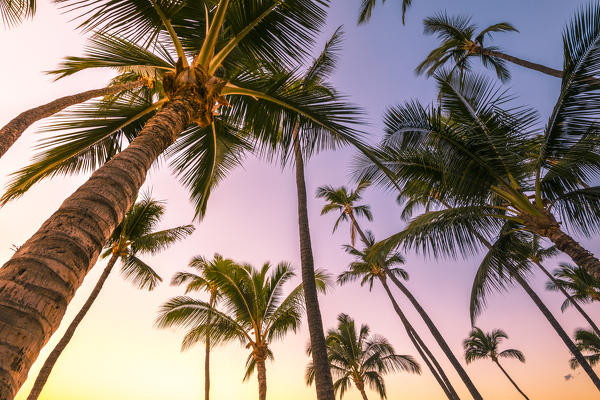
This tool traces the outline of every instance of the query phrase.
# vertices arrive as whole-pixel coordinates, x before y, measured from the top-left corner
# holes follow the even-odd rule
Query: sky
[[[211,195],[207,215],[190,238],[147,260],[164,277],[164,283],[153,292],[138,291],[115,271],[56,366],[39,400],[200,399],[203,395],[203,345],[180,352],[181,330],[153,328],[158,306],[182,291],[167,284],[174,273],[184,269],[194,255],[212,256],[215,251],[233,259],[259,265],[268,260],[275,263],[285,260],[300,269],[294,172],[249,156]],[[369,25],[357,27],[356,22],[359,0],[333,0],[325,30],[317,42],[322,43],[342,24],[347,37],[333,84],[367,111],[369,141],[375,143],[380,136],[385,108],[414,98],[428,104],[436,98],[434,82],[415,75],[414,68],[436,44],[436,39],[422,35],[422,19],[445,8],[449,13],[471,15],[480,26],[508,20],[521,32],[497,35],[494,42],[512,55],[557,68],[562,64],[561,30],[582,0],[560,1],[416,0],[403,27],[399,0],[392,0],[377,8]],[[0,30],[0,48],[5,56],[0,81],[3,89],[0,126],[24,110],[61,96],[106,85],[112,74],[91,70],[57,82],[43,72],[55,68],[64,56],[81,54],[85,40],[69,17],[61,14],[53,3],[41,0],[36,17],[17,28]],[[597,392],[584,373],[568,369],[569,352],[527,296],[517,287],[506,293],[494,294],[477,324],[485,330],[503,328],[510,337],[505,346],[522,350],[528,362],[506,361],[505,367],[531,399],[597,399]],[[462,360],[462,341],[470,330],[468,307],[471,283],[480,257],[455,260],[433,260],[408,251],[406,267],[411,276],[407,284],[431,316],[457,356]],[[0,208],[0,265],[12,256],[11,246],[25,242],[87,176],[58,178],[38,184],[20,199]],[[337,314],[344,312],[388,338],[398,353],[417,356],[381,288],[368,289],[354,284],[335,288],[320,299],[325,328],[335,327]],[[271,345],[276,359],[267,365],[269,398],[295,400],[315,398],[314,389],[304,384],[308,334],[305,328]],[[212,357],[212,398],[216,400],[256,398],[257,392],[255,377],[242,383],[247,350],[234,343],[215,348]],[[352,261],[340,247],[349,241],[348,225],[331,234],[335,216],[319,216],[324,202],[309,196],[309,217],[316,265],[337,276]],[[191,223],[194,213],[187,193],[164,166],[151,170],[146,186],[156,198],[166,200],[168,207],[162,228]],[[537,107],[544,121],[558,95],[559,80],[512,66],[510,87],[521,103]],[[307,188],[309,195],[322,185],[352,185],[350,164],[355,154],[350,148],[321,154],[307,162]],[[372,206],[375,221],[362,223],[380,239],[403,229],[399,208],[392,194],[372,187],[363,200]],[[444,395],[425,368],[421,376],[399,373],[386,377],[389,399],[434,400]],[[479,361],[465,367],[486,400],[507,400],[521,397],[491,362]],[[69,307],[62,324],[41,353],[17,399],[25,399],[43,361],[90,292],[105,264],[102,260],[91,270]],[[30,160],[41,123],[32,126],[0,161],[0,186],[7,184],[7,175]],[[532,276],[533,287],[570,334],[585,323],[573,310],[560,313],[561,295],[544,291],[544,276]],[[402,307],[444,366],[462,398],[471,398],[412,309],[398,294]],[[600,254],[599,241],[577,238],[596,254]],[[596,320],[600,315],[597,305],[583,306]],[[567,258],[561,257],[546,263],[550,270]],[[359,400],[358,392],[351,390],[344,398]]]

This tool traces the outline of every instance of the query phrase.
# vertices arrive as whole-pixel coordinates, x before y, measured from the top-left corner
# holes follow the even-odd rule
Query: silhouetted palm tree
[[[334,386],[341,399],[352,384],[360,391],[363,400],[368,400],[365,389],[367,386],[376,391],[382,400],[387,398],[383,375],[397,371],[403,371],[420,374],[420,367],[411,356],[395,354],[394,348],[385,338],[377,335],[370,335],[370,328],[364,323],[357,332],[354,320],[345,314],[339,314],[338,319],[338,327],[328,331],[327,338],[328,357],[333,375],[335,377]],[[312,384],[315,378],[315,368],[309,363],[306,373],[307,384]],[[311,351],[310,345],[308,351],[309,355]]]
[[[371,18],[372,12],[376,5],[377,0],[361,0],[358,23],[361,24],[368,22]],[[405,24],[405,17],[407,9],[412,5],[412,0],[402,0],[402,23]],[[384,4],[386,0],[381,0],[381,3]]]
[[[575,334],[576,343],[579,350],[586,353],[585,357],[587,361],[590,365],[595,366],[600,360],[600,336],[599,336],[593,332],[584,330],[582,329],[578,329]],[[570,365],[573,369],[577,368],[580,364],[577,359],[574,358],[570,360]]]
[[[230,268],[235,265],[234,261],[229,259],[225,259],[219,254],[214,254],[212,261],[200,256],[193,257],[188,266],[197,272],[178,272],[173,276],[171,284],[179,286],[186,285],[185,293],[201,291],[205,291],[209,293],[209,300],[208,305],[214,308],[220,296],[218,285],[210,280],[210,270],[216,268]],[[205,400],[209,400],[210,396],[210,353],[212,345],[210,339],[210,331],[206,333],[205,346],[205,377],[204,381],[205,385]],[[210,325],[210,315],[207,320],[207,324]]]
[[[499,361],[500,358],[514,358],[524,363],[525,359],[521,351],[514,349],[499,350],[499,346],[503,340],[508,338],[507,334],[503,331],[499,329],[495,329],[490,333],[483,332],[480,328],[474,327],[469,336],[463,343],[465,350],[465,360],[469,363],[479,359],[491,359],[501,370],[517,390],[525,399],[530,400],[517,385],[502,366]]]
[[[38,398],[56,363],[75,333],[77,328],[89,311],[119,258],[122,264],[122,274],[124,278],[131,281],[140,289],[153,290],[162,279],[152,268],[137,256],[141,254],[155,254],[166,249],[174,243],[183,239],[191,234],[195,230],[191,224],[165,230],[155,231],[165,211],[165,207],[163,203],[146,195],[130,209],[121,223],[114,231],[105,247],[104,258],[110,257],[106,266],[90,295],[44,363],[35,381],[27,399],[34,400]]]

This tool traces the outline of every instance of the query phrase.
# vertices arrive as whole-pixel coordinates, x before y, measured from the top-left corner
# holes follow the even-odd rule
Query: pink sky
[[[182,291],[164,284],[152,293],[138,291],[115,272],[53,371],[40,400],[103,399],[199,399],[203,393],[203,346],[180,353],[181,331],[159,330],[152,327],[158,305]],[[358,29],[354,23],[359,0],[336,0],[332,9],[326,35],[343,22],[349,35],[335,83],[369,111],[370,130],[377,138],[380,118],[386,106],[414,97],[429,101],[433,100],[433,83],[410,72],[435,41],[421,36],[421,19],[435,10],[450,6],[452,11],[475,14],[482,24],[508,19],[522,32],[502,38],[501,44],[537,61],[557,66],[560,62],[560,31],[567,17],[581,1],[546,1],[544,9],[520,1],[488,2],[461,0],[452,5],[442,0],[430,1],[418,0],[408,14],[407,27],[401,27],[398,9],[391,1],[375,14],[373,24]],[[159,271],[167,283],[173,273],[185,267],[192,256],[219,254],[258,265],[265,261],[289,261],[299,270],[295,186],[292,173],[251,158],[215,191],[209,203],[208,213],[190,239],[147,261]],[[105,85],[110,75],[99,71],[87,72],[55,83],[41,72],[55,67],[64,55],[81,55],[83,40],[67,17],[59,14],[53,4],[42,0],[35,19],[18,28],[0,31],[0,41],[5,59],[2,68],[3,101],[0,110],[1,125],[22,111],[63,95]],[[553,400],[598,398],[597,392],[583,372],[568,369],[569,352],[528,298],[518,289],[493,296],[478,325],[485,329],[502,328],[511,336],[505,345],[523,350],[528,363],[508,361],[504,365],[531,399]],[[410,285],[461,360],[461,342],[469,331],[468,304],[471,283],[478,258],[455,261],[424,260],[421,255],[407,254]],[[11,244],[22,244],[86,177],[59,178],[39,184],[22,198],[0,209],[0,262],[11,257]],[[387,336],[399,353],[417,355],[379,287],[371,293],[357,284],[334,288],[321,302],[325,327],[334,327],[338,313],[347,312],[359,323],[368,323],[374,332]],[[269,398],[296,400],[314,398],[314,389],[304,385],[305,346],[309,336],[304,329],[273,345],[275,361],[267,365]],[[216,400],[254,398],[257,393],[255,379],[241,383],[246,351],[236,343],[214,349],[212,397]],[[309,197],[309,208],[316,265],[336,275],[346,268],[350,260],[340,247],[349,240],[347,225],[332,235],[333,216],[319,217],[322,201]],[[169,201],[164,228],[191,222],[194,213],[186,192],[165,168],[152,170],[147,184],[157,198]],[[347,185],[352,151],[345,150],[319,156],[307,164],[308,195],[322,184]],[[425,368],[422,375],[396,374],[387,377],[389,399],[434,400],[444,396]],[[557,94],[558,81],[514,69],[514,91],[546,115]],[[519,395],[490,362],[479,361],[466,368],[487,400],[519,399]],[[364,199],[373,206],[375,221],[368,226],[380,239],[401,229],[399,212],[392,195],[372,188]],[[72,302],[61,327],[40,356],[17,399],[25,399],[40,365],[88,294],[104,266],[102,262],[92,270]],[[0,186],[4,186],[7,174],[28,162],[36,136],[34,126],[0,161]],[[561,296],[544,291],[544,279],[536,275],[534,286],[570,334],[584,323],[573,311],[560,313]],[[435,345],[414,312],[407,312],[432,349]],[[468,399],[466,390],[444,361],[460,395]],[[594,319],[600,317],[597,305],[585,306]],[[598,240],[585,242],[598,254]],[[344,397],[350,400],[360,399],[353,389]],[[527,23],[533,11],[542,23]],[[563,376],[573,374],[574,379],[566,381]]]

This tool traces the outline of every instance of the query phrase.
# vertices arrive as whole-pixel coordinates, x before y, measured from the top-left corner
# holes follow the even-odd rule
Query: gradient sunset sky
[[[165,283],[151,293],[137,290],[115,271],[54,370],[39,400],[203,399],[203,345],[180,353],[181,330],[158,330],[152,326],[159,305],[182,290],[167,285],[174,272],[184,269],[194,255],[212,256],[215,251],[233,259],[259,265],[266,261],[289,261],[300,271],[295,185],[292,171],[249,157],[212,193],[206,217],[191,238],[146,261],[161,273]],[[390,0],[377,8],[369,25],[356,27],[359,0],[334,0],[319,45],[341,24],[346,32],[343,53],[333,83],[356,103],[367,110],[369,140],[374,144],[380,136],[385,107],[414,98],[430,103],[436,97],[434,82],[415,75],[414,68],[438,42],[422,33],[422,19],[445,8],[449,13],[470,15],[481,27],[504,20],[516,26],[521,33],[497,34],[494,42],[513,55],[560,69],[562,62],[562,29],[583,0],[453,0],[415,0],[402,27],[400,0]],[[89,70],[56,83],[42,72],[55,68],[65,55],[81,55],[85,38],[75,30],[75,25],[49,1],[40,1],[36,17],[17,28],[0,30],[0,46],[3,56],[0,126],[24,110],[61,96],[105,85],[112,75]],[[569,370],[569,354],[562,342],[522,290],[516,288],[493,296],[477,324],[485,330],[502,327],[510,337],[504,345],[524,351],[527,364],[507,360],[504,365],[531,399],[598,399],[598,393],[582,370]],[[462,341],[469,332],[468,302],[474,273],[480,257],[464,260],[433,260],[408,252],[406,268],[410,274],[409,285],[462,361]],[[11,245],[21,245],[87,177],[78,176],[42,182],[21,198],[0,209],[0,265],[12,256]],[[353,284],[335,288],[320,300],[325,327],[334,327],[338,313],[345,312],[389,339],[398,353],[417,355],[380,287],[372,291]],[[268,399],[315,399],[314,389],[303,384],[308,334],[304,329],[271,346],[276,360],[268,364]],[[212,363],[212,396],[213,400],[248,399],[257,397],[255,377],[242,383],[247,350],[235,343],[213,349]],[[330,232],[336,217],[319,215],[323,202],[309,196],[309,213],[316,265],[336,275],[343,271],[351,260],[340,247],[349,241],[349,228],[344,224],[334,235]],[[190,223],[194,213],[187,194],[164,164],[152,170],[146,185],[155,197],[169,202],[163,228]],[[513,78],[509,84],[520,103],[535,106],[545,120],[558,96],[559,80],[510,65]],[[350,164],[354,153],[350,148],[319,155],[306,164],[309,195],[321,184],[350,185]],[[389,399],[432,400],[445,396],[424,366],[423,375],[393,374],[386,378]],[[403,228],[393,194],[373,188],[366,193],[365,202],[371,204],[375,222],[362,224],[381,239]],[[507,400],[521,397],[491,362],[477,361],[466,368],[486,400]],[[25,399],[42,363],[91,290],[105,264],[101,261],[90,273],[72,302],[60,328],[40,355],[17,399]],[[9,173],[24,165],[33,153],[31,149],[38,136],[35,125],[0,161],[0,187],[5,185]],[[545,278],[536,274],[531,283],[569,333],[585,324],[573,310],[560,313],[561,295],[544,291]],[[462,398],[471,398],[416,315],[403,300],[411,320],[446,368]],[[598,239],[581,241],[596,254],[600,254]],[[584,306],[594,318],[600,318],[598,305]],[[353,389],[343,398],[357,400],[361,395]],[[565,256],[545,263],[552,270]]]

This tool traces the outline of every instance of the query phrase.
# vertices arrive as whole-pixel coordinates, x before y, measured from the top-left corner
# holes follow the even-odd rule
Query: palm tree
[[[409,275],[404,269],[394,266],[404,264],[404,257],[393,249],[374,249],[375,239],[371,232],[367,231],[365,249],[361,251],[352,246],[344,246],[347,253],[354,256],[355,260],[350,265],[349,269],[338,276],[337,282],[341,285],[360,279],[361,287],[368,283],[370,291],[375,280],[379,280],[385,290],[411,341],[436,380],[448,398],[452,400],[460,398],[456,392],[439,363],[414,328],[398,304],[387,283],[387,278],[392,275],[407,280]]]
[[[362,190],[370,184],[368,180],[362,179],[355,191],[349,191],[344,187],[337,189],[330,186],[323,186],[317,189],[317,197],[326,198],[329,202],[324,206],[321,215],[335,210],[341,212],[340,216],[336,222],[334,229],[336,228],[339,222],[350,219],[352,224],[352,233],[357,232],[365,244],[369,242],[367,237],[358,224],[354,215],[357,209],[361,209],[361,214],[366,216],[370,220],[371,217],[369,205],[355,206],[353,203],[361,199],[360,194]],[[481,395],[441,334],[441,333],[426,311],[403,283],[392,274],[389,277],[408,299],[426,324],[429,330],[469,390],[472,396],[476,399],[482,399]],[[393,244],[382,249],[393,249],[397,246]],[[375,166],[381,172],[382,164]]]
[[[225,259],[219,254],[214,254],[213,259],[209,260],[201,256],[194,257],[189,263],[189,267],[194,269],[198,272],[178,272],[173,276],[171,284],[179,286],[185,284],[186,286],[185,294],[194,291],[205,291],[209,293],[209,299],[208,303],[209,307],[214,308],[220,296],[219,289],[215,282],[211,281],[209,270],[219,268],[223,269],[232,268],[235,264],[232,259]],[[207,331],[205,341],[205,400],[209,400],[210,396],[210,350],[212,345],[210,339],[210,331]],[[207,324],[210,325],[211,320],[210,315],[207,320]]]
[[[500,80],[507,81],[511,77],[506,65],[506,61],[555,77],[562,78],[564,72],[525,60],[503,53],[498,46],[485,46],[484,42],[488,36],[491,40],[493,33],[508,32],[519,32],[516,28],[506,21],[491,25],[479,31],[477,26],[471,22],[471,18],[463,16],[448,16],[446,12],[442,12],[424,20],[424,34],[435,34],[441,42],[440,46],[431,51],[428,55],[416,68],[418,75],[426,72],[428,76],[432,76],[448,63],[452,63],[453,69],[458,69],[464,71],[470,70],[470,60],[475,57],[479,58],[485,67],[493,69]]]
[[[5,26],[12,26],[16,25],[26,18],[33,16],[36,10],[36,0],[0,0],[0,18]]]
[[[360,392],[363,400],[368,400],[365,389],[367,385],[378,393],[381,399],[387,398],[383,375],[397,371],[403,371],[420,374],[420,367],[411,356],[396,354],[391,344],[383,337],[376,335],[370,336],[370,328],[364,323],[357,332],[354,320],[345,314],[339,314],[338,319],[338,327],[328,331],[327,340],[328,356],[332,371],[336,378],[334,386],[341,399],[352,383]],[[309,385],[314,381],[316,372],[313,365],[309,363],[306,373],[306,380]],[[309,345],[307,352],[312,353]]]
[[[335,137],[325,131],[326,136],[317,134],[311,134],[310,127],[305,125],[300,118],[296,117],[292,136],[295,167],[295,175],[297,191],[300,249],[303,287],[305,300],[307,305],[307,315],[311,345],[314,350],[312,354],[314,368],[318,371],[316,375],[317,385],[317,392],[327,388],[332,380],[327,355],[322,319],[318,301],[317,289],[315,285],[315,271],[309,223],[304,165],[304,160],[311,156],[318,149],[318,145],[329,142],[335,143]],[[299,83],[300,88],[307,93],[316,92],[329,93],[334,100],[337,96],[326,81],[335,68],[342,38],[341,26],[334,33],[325,45],[323,50],[304,73]],[[288,159],[284,155],[283,160]],[[323,392],[320,396],[326,396]],[[356,110],[357,116],[360,111]],[[285,154],[285,144],[283,150]]]
[[[584,351],[591,354],[586,355],[585,357],[587,361],[591,366],[595,366],[600,360],[600,336],[599,336],[593,332],[584,330],[582,329],[578,329],[575,334],[575,338],[577,343],[577,346],[580,351]],[[573,369],[577,368],[580,364],[577,359],[574,358],[570,360],[570,365]]]
[[[203,215],[210,190],[239,159],[249,140],[264,142],[286,139],[290,144],[293,127],[280,121],[293,121],[298,114],[311,132],[329,131],[344,142],[360,144],[357,133],[345,125],[353,118],[346,112],[354,108],[332,100],[328,94],[297,91],[295,74],[282,74],[280,66],[301,58],[325,20],[324,3],[307,0],[296,0],[290,5],[280,0],[251,0],[243,2],[205,0],[192,2],[108,0],[88,2],[81,8],[78,1],[64,0],[65,6],[83,14],[82,25],[87,30],[100,29],[92,39],[88,53],[83,57],[69,57],[57,73],[64,76],[89,68],[115,68],[128,73],[131,80],[147,77],[153,78],[153,89],[128,92],[113,99],[120,111],[111,118],[97,118],[109,109],[100,105],[70,112],[61,123],[73,128],[53,139],[39,160],[15,179],[12,195],[17,195],[35,179],[78,170],[92,170],[109,161],[92,174],[91,178],[66,200],[41,228],[0,270],[0,307],[6,310],[0,316],[0,351],[7,355],[0,360],[0,394],[5,397],[13,396],[46,340],[56,329],[72,296],[108,238],[130,206],[150,167],[169,147],[176,173],[190,190],[199,216]],[[27,334],[15,335],[10,323],[16,315],[21,315]],[[125,134],[130,146],[117,154],[113,139]],[[332,384],[319,388],[319,400],[333,400]],[[125,113],[123,103],[130,104]]]
[[[484,359],[489,358],[497,365],[517,390],[525,399],[529,399],[509,375],[499,362],[499,358],[513,358],[525,363],[525,358],[521,351],[514,349],[509,349],[501,351],[498,348],[503,340],[508,338],[507,334],[503,331],[499,329],[495,329],[490,333],[486,333],[477,327],[474,327],[469,336],[463,343],[465,350],[465,359],[467,363],[480,359]]]
[[[354,205],[362,199],[362,192],[372,184],[368,181],[363,179],[354,190],[349,190],[345,187],[335,188],[331,186],[322,186],[318,188],[316,194],[317,198],[323,198],[328,202],[321,211],[322,216],[331,212],[340,212],[339,216],[334,225],[333,232],[335,232],[341,222],[350,221],[350,229],[351,245],[355,244],[357,232],[361,237],[362,241],[366,243],[367,238],[361,230],[356,220],[356,217],[365,217],[368,221],[372,221],[372,215],[369,205]]]
[[[56,363],[75,333],[77,328],[89,311],[100,292],[116,263],[120,258],[122,265],[122,274],[124,278],[131,281],[140,289],[153,290],[162,279],[151,267],[137,256],[144,254],[156,254],[190,235],[194,230],[193,225],[186,225],[159,231],[155,230],[165,212],[165,207],[163,203],[152,198],[148,195],[144,195],[127,213],[121,223],[114,231],[107,243],[102,258],[110,258],[105,268],[90,295],[44,363],[35,381],[27,399],[34,400],[38,398]]]
[[[553,271],[554,280],[547,283],[546,287],[550,290],[556,291],[562,288],[569,291],[573,300],[566,299],[561,308],[563,311],[571,305],[577,305],[578,302],[585,303],[600,301],[600,281],[595,278],[581,268],[568,263],[560,263],[560,268]]]
[[[251,351],[246,363],[245,381],[257,370],[260,400],[266,399],[267,383],[265,360],[274,358],[269,345],[275,340],[283,338],[290,330],[294,332],[300,327],[303,305],[302,283],[296,287],[283,299],[283,285],[295,276],[289,264],[281,263],[274,268],[270,263],[265,263],[259,271],[249,265],[238,266],[227,263],[215,263],[203,272],[208,280],[217,287],[221,295],[220,307],[213,307],[209,303],[184,296],[175,297],[167,302],[161,307],[157,323],[159,327],[183,326],[189,329],[184,337],[182,345],[184,349],[210,338],[211,343],[222,343],[236,340]],[[325,278],[321,273],[317,273],[316,285],[321,290],[325,290]]]
[[[359,15],[358,24],[363,24],[369,21],[371,17],[373,9],[374,9],[378,0],[362,0],[359,10]],[[405,15],[407,10],[412,4],[412,0],[402,0],[402,23],[405,24]],[[381,0],[381,3],[384,4],[386,0]]]

